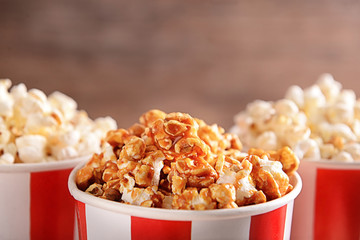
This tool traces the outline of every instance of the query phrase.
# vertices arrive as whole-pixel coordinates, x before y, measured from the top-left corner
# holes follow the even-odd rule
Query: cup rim
[[[52,162],[30,163],[20,163],[8,164],[0,165],[0,173],[6,173],[27,172],[39,172],[43,171],[60,170],[65,169],[72,168],[83,162],[88,161],[91,157],[91,155],[87,155],[85,156],[81,156],[74,158],[70,159],[60,160]]]
[[[336,169],[360,169],[360,161],[356,162],[343,162],[332,160],[325,159],[319,158],[305,158],[300,160],[300,167],[302,162],[306,162],[306,163],[315,165],[315,166],[327,168]]]
[[[294,200],[299,194],[302,188],[302,181],[300,175],[296,173],[290,177],[290,182],[294,187],[292,191],[280,198],[263,203],[230,209],[225,209],[205,210],[201,211],[195,210],[177,210],[173,209],[151,208],[127,204],[122,203],[96,197],[88,193],[82,191],[77,188],[75,181],[76,172],[82,167],[83,167],[85,163],[79,163],[71,172],[68,181],[68,187],[71,195],[78,201],[90,205],[90,206],[117,213],[126,215],[161,220],[174,220],[184,221],[199,220],[208,220],[231,219],[247,217],[264,213],[269,212],[285,205]]]

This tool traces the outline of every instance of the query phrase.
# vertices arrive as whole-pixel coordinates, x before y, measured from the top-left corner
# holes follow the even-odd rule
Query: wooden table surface
[[[30,88],[38,88],[49,94],[56,89],[74,98],[82,109],[86,110],[92,118],[109,115],[117,120],[119,127],[128,128],[144,112],[155,107],[167,112],[178,111],[187,112],[210,123],[217,123],[227,129],[233,124],[233,116],[244,108],[247,103],[256,99],[275,100],[283,97],[287,88],[294,84],[306,87],[314,83],[321,73],[329,72],[347,88],[352,88],[360,97],[360,2],[355,0],[337,1],[268,1],[264,0],[254,1],[217,0],[209,1],[165,1],[65,0],[61,1],[33,0],[0,0],[0,77],[12,79],[14,85],[23,82]]]

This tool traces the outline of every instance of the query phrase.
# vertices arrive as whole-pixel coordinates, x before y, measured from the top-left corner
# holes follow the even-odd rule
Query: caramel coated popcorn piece
[[[289,148],[285,148],[272,152],[268,152],[258,149],[251,150],[249,154],[241,152],[242,144],[236,135],[225,133],[224,129],[215,124],[207,125],[203,120],[192,118],[189,114],[181,113],[173,113],[167,114],[158,110],[151,110],[140,117],[139,123],[134,124],[127,130],[123,129],[113,130],[107,133],[101,154],[95,154],[92,158],[82,169],[77,172],[76,181],[79,188],[91,194],[106,199],[140,206],[173,209],[200,210],[228,208],[234,208],[246,205],[262,203],[282,196],[292,189],[288,177],[285,172],[292,173],[296,170],[298,162]]]
[[[253,148],[249,149],[248,154],[251,155],[256,155],[260,157],[261,158],[266,157],[271,160],[276,161],[278,161],[282,163],[282,168],[285,173],[290,176],[291,175],[298,169],[299,163],[299,159],[289,147],[285,146],[276,151],[265,151],[261,149],[257,149]]]
[[[291,188],[288,175],[282,171],[282,164],[277,161],[269,161],[265,158],[266,159],[262,159],[255,155],[250,155],[247,159],[253,166],[253,170],[251,174],[252,175],[257,188],[263,191],[270,200],[278,198],[286,194],[289,188]]]

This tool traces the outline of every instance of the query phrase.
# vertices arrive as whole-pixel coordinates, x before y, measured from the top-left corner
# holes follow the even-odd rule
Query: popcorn
[[[235,208],[241,206],[261,203],[284,196],[293,188],[289,182],[289,176],[297,170],[299,161],[290,148],[285,148],[278,151],[269,153],[262,150],[251,150],[249,154],[241,152],[242,144],[234,134],[225,133],[224,129],[215,124],[210,125],[185,113],[173,113],[167,114],[158,110],[151,110],[140,117],[139,122],[127,129],[112,130],[108,132],[100,154],[94,154],[91,160],[81,169],[77,172],[76,181],[78,188],[97,197],[134,205],[172,209],[201,210],[223,208]],[[278,106],[285,111],[289,106],[292,110],[294,106],[285,102]]]
[[[18,150],[19,158],[25,163],[31,163],[40,162],[44,160],[46,156],[46,139],[44,136],[40,135],[27,135],[16,138],[15,143]]]
[[[265,131],[256,138],[255,143],[255,147],[259,147],[261,146],[262,148],[267,150],[276,149],[278,148],[278,144],[277,135],[272,131]]]
[[[309,158],[334,160],[351,162],[359,160],[358,147],[348,147],[360,143],[360,100],[356,100],[356,96],[353,90],[342,89],[342,84],[338,82],[329,74],[322,74],[315,84],[307,88],[303,89],[298,86],[292,86],[286,91],[285,98],[274,102],[268,102],[257,100],[247,106],[246,110],[236,115],[234,119],[235,125],[231,130],[239,136],[245,147],[261,147],[267,150],[276,149],[285,146],[291,147],[299,158]]]
[[[8,79],[4,79],[6,80],[0,80],[0,116],[7,117],[11,116],[12,112],[12,109],[14,102],[9,93],[8,94],[8,89],[9,89],[11,85],[11,81]]]
[[[319,78],[317,82],[318,85],[325,97],[327,102],[331,103],[335,102],[341,91],[342,87],[341,83],[335,81],[332,75],[327,73],[323,73]]]
[[[41,90],[35,89],[28,90],[24,84],[21,84],[11,87],[11,81],[7,79],[0,81],[0,160],[0,164],[45,162],[56,161],[89,155],[100,151],[101,140],[109,130],[117,129],[116,121],[109,117],[95,119],[94,121],[89,118],[86,112],[77,110],[77,103],[71,98],[60,92],[54,92],[47,97]]]
[[[48,100],[52,107],[57,109],[61,112],[65,119],[66,120],[71,120],[76,112],[77,107],[77,103],[71,98],[60,92],[57,91],[49,95]]]
[[[309,137],[310,131],[305,114],[299,110],[298,106],[293,101],[286,99],[275,102],[266,102],[257,100],[253,103],[248,104],[246,111],[242,112],[235,116],[236,125],[233,127],[232,131],[239,136],[245,147],[254,147],[269,150],[277,149],[283,146],[289,146],[293,148],[296,144],[298,142]]]
[[[304,92],[302,88],[296,85],[292,86],[291,86],[287,91],[285,95],[285,99],[287,99],[293,101],[299,108],[303,108],[304,104]]]
[[[349,153],[354,161],[360,161],[360,144],[358,143],[350,143],[346,144],[343,148],[343,151]]]
[[[14,163],[15,159],[13,155],[9,153],[5,153],[1,155],[0,158],[0,164],[10,164]]]
[[[333,160],[341,162],[353,162],[353,158],[352,158],[351,154],[344,151],[339,152],[337,155],[336,154],[333,158]]]

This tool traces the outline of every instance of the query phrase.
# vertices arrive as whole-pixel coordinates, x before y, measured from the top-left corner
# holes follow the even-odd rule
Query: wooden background
[[[187,112],[210,123],[217,123],[228,129],[233,123],[233,116],[244,108],[247,103],[256,99],[275,100],[283,97],[287,88],[294,84],[306,87],[314,83],[321,73],[329,72],[347,88],[354,89],[360,97],[360,2],[355,0],[303,1],[238,1],[232,0],[192,1],[174,1],[70,0],[29,0],[0,0],[0,77],[12,79],[14,84],[22,82],[29,88],[38,88],[49,94],[56,90],[66,93],[77,101],[80,108],[86,110],[92,118],[109,115],[113,116],[121,127],[129,127],[144,112],[152,108],[158,108],[167,112],[178,111]]]

